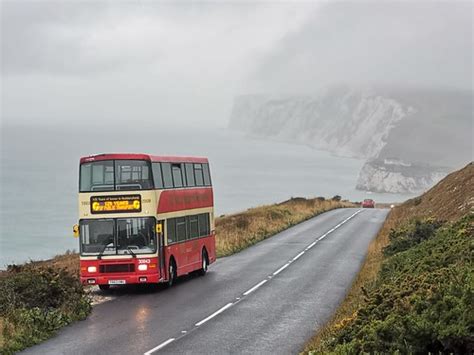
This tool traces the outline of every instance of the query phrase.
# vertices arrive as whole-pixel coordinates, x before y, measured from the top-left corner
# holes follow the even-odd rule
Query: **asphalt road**
[[[279,354],[297,353],[320,326],[330,317],[344,297],[363,261],[369,244],[383,223],[388,210],[368,209],[340,209],[331,211],[304,222],[235,255],[220,259],[210,267],[208,274],[204,277],[194,276],[186,277],[171,288],[139,292],[130,290],[113,300],[96,306],[87,320],[76,323],[61,330],[57,336],[41,344],[25,350],[25,354],[171,354],[183,353],[196,354],[224,353]]]

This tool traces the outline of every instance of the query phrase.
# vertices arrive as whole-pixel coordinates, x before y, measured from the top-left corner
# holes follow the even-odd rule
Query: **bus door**
[[[165,243],[164,242],[164,220],[159,220],[157,223],[157,239],[158,261],[161,278],[165,273],[165,264],[164,247]]]

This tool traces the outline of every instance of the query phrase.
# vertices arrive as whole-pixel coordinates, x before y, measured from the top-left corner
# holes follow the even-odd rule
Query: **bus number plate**
[[[110,280],[107,282],[111,285],[121,285],[126,284],[126,280]]]

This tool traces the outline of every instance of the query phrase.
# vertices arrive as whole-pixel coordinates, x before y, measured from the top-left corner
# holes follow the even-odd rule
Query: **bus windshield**
[[[80,166],[80,192],[88,192],[126,190],[141,190],[152,189],[153,185],[150,162],[142,160],[105,160],[95,162],[85,163]]]
[[[155,220],[152,216],[142,218],[122,218],[116,219],[82,220],[80,224],[81,248],[81,255],[105,255],[128,254],[130,255],[152,253],[156,252],[156,239],[154,231],[155,225]]]

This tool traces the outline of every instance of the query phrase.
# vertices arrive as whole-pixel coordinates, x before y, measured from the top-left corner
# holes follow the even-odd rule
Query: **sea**
[[[340,157],[302,145],[285,143],[250,137],[243,133],[217,127],[164,127],[158,124],[96,125],[87,124],[80,126],[26,124],[1,126],[0,203],[0,269],[9,264],[45,259],[70,251],[78,250],[78,240],[72,236],[72,226],[77,223],[78,171],[80,157],[93,154],[127,152],[169,155],[204,156],[209,158],[214,191],[216,216],[231,214],[261,205],[284,201],[292,197],[314,197],[321,196],[329,198],[339,194],[344,199],[359,201],[365,198],[372,198],[378,202],[396,202],[406,200],[410,195],[374,194],[355,190],[356,181],[364,160]]]

